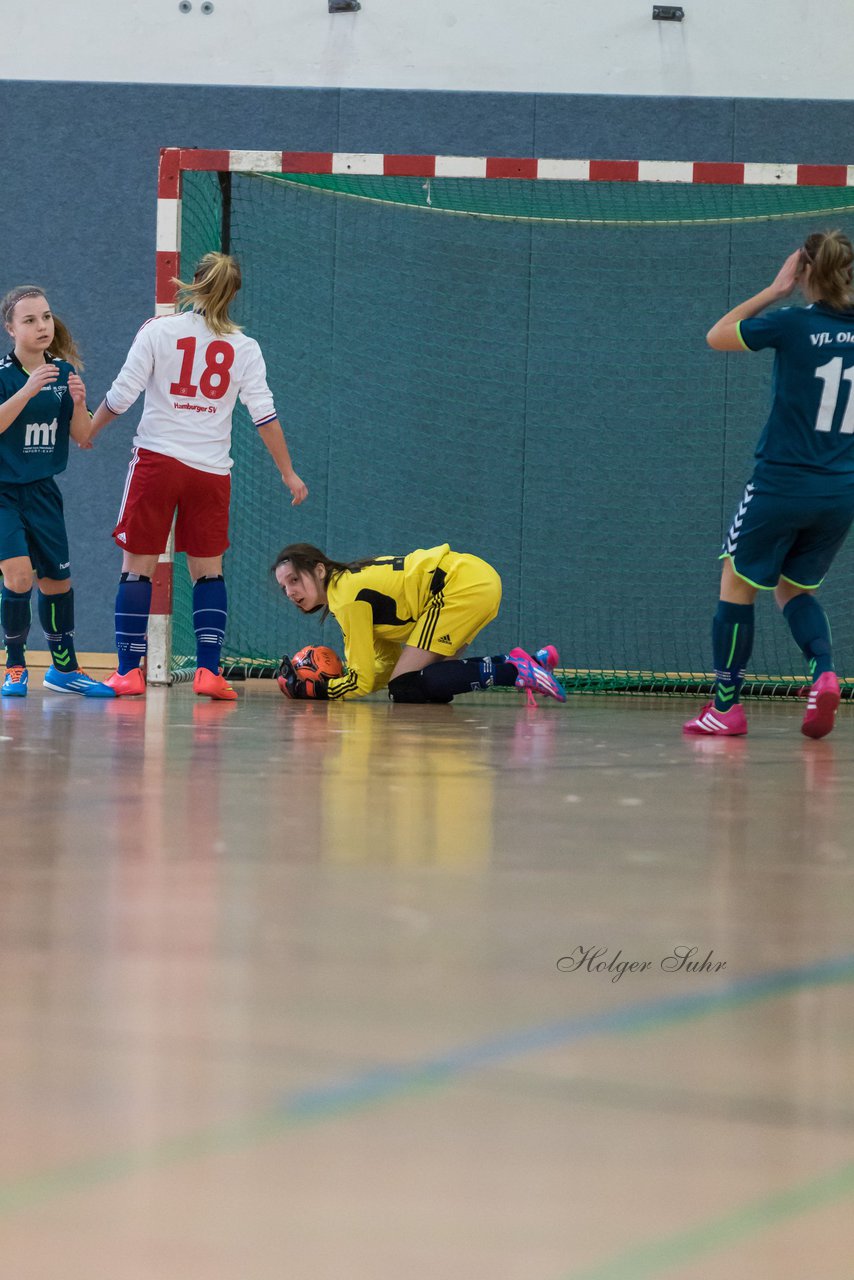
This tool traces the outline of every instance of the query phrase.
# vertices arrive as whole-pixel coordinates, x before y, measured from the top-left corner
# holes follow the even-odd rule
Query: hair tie
[[[42,290],[33,288],[18,294],[7,307],[4,313],[4,320],[8,321],[18,302],[28,297],[42,296]]]

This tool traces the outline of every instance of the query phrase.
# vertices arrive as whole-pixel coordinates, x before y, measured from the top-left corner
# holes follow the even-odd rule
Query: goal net
[[[281,545],[313,542],[338,560],[447,543],[494,563],[505,585],[501,613],[476,645],[487,653],[552,641],[561,649],[564,685],[572,690],[693,691],[710,683],[710,634],[720,569],[717,555],[752,468],[752,454],[770,403],[772,353],[724,357],[706,348],[705,332],[722,313],[769,282],[785,256],[811,231],[838,225],[854,238],[854,171],[845,167],[656,165],[560,161],[492,161],[453,157],[321,156],[165,151],[179,168],[180,239],[172,258],[186,274],[206,251],[224,248],[238,256],[245,279],[235,317],[259,342],[296,469],[310,489],[308,502],[296,509],[242,407],[235,413],[231,548],[225,560],[230,612],[224,659],[233,673],[271,672],[281,654],[319,640],[340,648],[336,626],[304,618],[284,602],[268,569]],[[756,646],[747,677],[752,692],[792,692],[804,679],[802,659],[771,599],[760,599]],[[831,616],[840,673],[854,672],[854,638],[847,594],[852,556],[844,550],[822,595]],[[175,566],[173,660],[176,670],[194,663],[191,599],[186,570]]]

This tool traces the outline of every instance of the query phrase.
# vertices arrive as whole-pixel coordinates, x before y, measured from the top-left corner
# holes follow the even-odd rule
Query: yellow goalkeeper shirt
[[[404,556],[379,557],[361,569],[341,573],[328,584],[327,594],[329,608],[343,632],[347,674],[328,680],[329,700],[361,696],[386,686],[402,650],[439,585],[435,576],[441,563],[450,553],[449,544],[443,544],[434,548],[416,550]]]

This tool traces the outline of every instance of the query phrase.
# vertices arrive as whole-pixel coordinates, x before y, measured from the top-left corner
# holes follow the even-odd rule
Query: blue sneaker
[[[4,697],[26,697],[28,690],[28,671],[26,667],[20,665],[7,667],[4,681],[0,693]]]
[[[94,680],[81,669],[62,673],[52,665],[47,668],[44,679],[44,687],[61,692],[73,693],[92,698],[112,698],[116,696],[114,690],[109,686]]]
[[[516,687],[528,691],[528,701],[535,704],[533,697],[534,693],[553,698],[561,702],[566,702],[566,695],[549,671],[538,663],[532,656],[520,648],[514,648],[508,654],[508,659],[517,669]]]

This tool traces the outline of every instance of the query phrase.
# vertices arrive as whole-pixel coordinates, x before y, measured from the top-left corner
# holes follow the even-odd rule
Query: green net
[[[501,218],[609,225],[664,225],[766,220],[784,217],[818,217],[850,210],[854,204],[854,189],[831,187],[695,185],[688,183],[499,180],[343,175],[268,174],[270,180],[361,200],[485,218]]]
[[[235,412],[231,549],[225,558],[230,612],[224,659],[233,674],[272,671],[280,655],[314,641],[341,647],[335,623],[304,618],[284,602],[267,570],[282,544],[311,541],[341,560],[443,543],[483,556],[499,569],[505,589],[501,612],[475,646],[485,652],[557,643],[567,687],[583,691],[699,692],[710,684],[710,626],[719,576],[718,551],[752,468],[752,453],[770,403],[771,355],[723,357],[705,346],[705,331],[719,315],[769,282],[783,258],[811,231],[838,225],[854,238],[854,192],[848,188],[234,174],[226,189],[216,173],[184,175],[181,256],[184,274],[203,253],[223,246],[223,228],[245,276],[236,317],[259,342],[296,469],[309,486],[309,500],[295,509],[242,406]],[[795,693],[804,680],[801,657],[770,599],[762,598],[748,684],[754,693]],[[832,619],[838,667],[854,671],[854,639],[844,596],[851,556],[843,550],[822,595]],[[174,633],[175,669],[194,665],[191,595],[186,570],[176,566]]]

